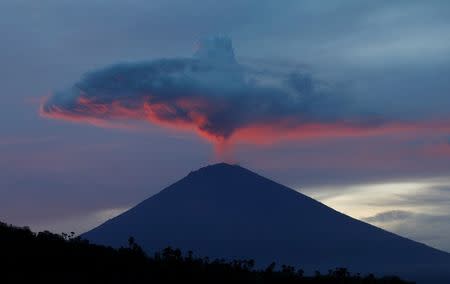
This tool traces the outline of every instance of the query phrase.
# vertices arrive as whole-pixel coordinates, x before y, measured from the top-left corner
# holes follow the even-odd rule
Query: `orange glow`
[[[412,123],[388,123],[377,126],[364,126],[347,123],[338,122],[334,123],[310,123],[294,125],[291,123],[287,124],[283,121],[274,123],[256,124],[238,129],[232,136],[230,140],[234,142],[241,143],[258,144],[262,145],[267,144],[272,144],[280,141],[321,138],[346,137],[354,137],[377,136],[392,134],[407,133],[442,131],[450,131],[450,124],[438,122]]]
[[[133,128],[132,124],[125,122],[140,121],[146,121],[156,125],[177,130],[195,132],[201,137],[214,144],[216,156],[232,161],[232,149],[234,145],[239,143],[261,145],[268,145],[282,141],[343,137],[353,137],[376,136],[389,134],[425,132],[450,131],[450,123],[431,121],[427,122],[393,122],[376,125],[364,125],[352,122],[313,122],[301,123],[294,118],[268,122],[248,124],[235,127],[229,136],[222,135],[220,129],[214,129],[209,116],[211,110],[221,109],[220,103],[215,103],[213,107],[210,102],[198,99],[181,98],[175,99],[169,103],[152,101],[152,96],[145,97],[139,102],[114,101],[107,104],[99,102],[94,98],[89,98],[81,96],[67,109],[55,104],[49,104],[49,97],[44,98],[41,105],[40,112],[41,116],[49,118],[89,124],[99,127],[110,128]]]
[[[214,149],[215,159],[217,160],[221,160],[225,162],[233,164],[237,162],[236,161],[233,155],[233,145],[229,142],[231,141],[223,140],[217,140],[215,141],[214,142]]]

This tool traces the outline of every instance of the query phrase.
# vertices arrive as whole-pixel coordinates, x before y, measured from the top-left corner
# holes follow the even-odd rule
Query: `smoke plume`
[[[201,43],[198,50],[192,58],[163,59],[146,62],[119,64],[89,73],[71,87],[62,91],[56,92],[45,100],[41,107],[41,114],[46,117],[88,123],[100,126],[111,126],[122,122],[144,121],[161,126],[195,131],[203,137],[218,144],[228,144],[233,141],[245,140],[254,143],[262,143],[284,138],[297,138],[327,135],[357,135],[402,129],[417,126],[396,121],[392,121],[372,111],[356,107],[350,97],[336,91],[313,77],[310,73],[296,70],[272,70],[239,64],[235,58],[231,42],[228,38],[220,37],[206,40]]]

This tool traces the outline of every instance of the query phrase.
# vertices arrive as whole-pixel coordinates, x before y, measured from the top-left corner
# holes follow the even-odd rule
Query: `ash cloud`
[[[47,117],[95,124],[102,126],[104,122],[125,121],[147,121],[157,125],[194,130],[204,137],[216,141],[225,141],[235,136],[242,130],[269,129],[269,135],[275,132],[302,132],[302,128],[315,129],[342,127],[352,129],[365,129],[376,128],[386,123],[385,119],[375,113],[355,108],[349,96],[335,92],[325,84],[313,78],[311,74],[294,70],[258,70],[258,67],[241,65],[236,61],[231,40],[225,37],[214,37],[201,42],[198,50],[192,58],[163,59],[146,62],[119,64],[88,73],[70,88],[53,94],[41,105],[41,114]]]

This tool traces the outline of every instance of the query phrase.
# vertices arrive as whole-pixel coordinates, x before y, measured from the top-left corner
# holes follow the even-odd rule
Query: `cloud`
[[[418,213],[410,211],[393,210],[391,211],[382,212],[371,217],[361,219],[361,220],[380,226],[404,236],[423,242],[435,247],[440,248],[448,252],[450,248],[447,237],[450,232],[450,226],[447,224],[450,217],[449,213],[440,215],[436,214]]]
[[[436,184],[421,185],[423,188],[412,195],[411,192],[400,192],[396,194],[389,200],[384,200],[384,205],[389,206],[396,207],[413,206],[416,208],[422,208],[423,211],[434,211],[438,208],[445,207],[450,203],[449,187],[448,183],[443,185],[438,183]],[[375,205],[377,202],[366,202],[370,205]],[[435,208],[430,208],[431,204],[437,208]]]
[[[450,245],[448,241],[448,236],[450,232],[450,225],[448,221],[450,217],[450,210],[448,206],[450,199],[450,179],[446,177],[438,178],[422,178],[411,179],[390,181],[382,183],[365,183],[349,185],[335,185],[316,188],[309,191],[310,195],[327,205],[339,211],[405,237],[445,250],[450,252]]]
[[[43,115],[49,117],[90,123],[101,126],[107,126],[111,121],[140,120],[180,128],[191,128],[208,138],[227,140],[240,130],[268,125],[277,129],[289,130],[320,125],[339,125],[344,128],[354,129],[378,126],[384,122],[378,116],[354,112],[344,96],[333,95],[322,85],[307,74],[294,71],[278,72],[256,71],[236,63],[230,41],[225,38],[215,38],[204,42],[194,58],[161,59],[149,62],[121,64],[86,74],[81,80],[70,88],[61,92],[57,92],[45,101],[40,111]]]
[[[368,222],[387,222],[403,220],[407,219],[413,216],[414,214],[413,212],[398,210],[392,210],[390,211],[382,212],[370,217],[365,218],[361,219]]]
[[[263,144],[265,140],[301,138],[313,136],[360,135],[375,134],[430,127],[416,122],[408,122],[398,118],[393,119],[371,110],[366,106],[359,106],[348,96],[313,78],[311,74],[296,70],[266,69],[261,70],[257,67],[240,65],[235,60],[231,40],[225,37],[216,37],[201,42],[198,50],[193,58],[162,59],[146,62],[119,64],[86,74],[80,81],[67,90],[57,92],[46,100],[41,107],[41,114],[46,117],[88,123],[104,127],[123,126],[124,121],[147,121],[154,124],[179,129],[192,130],[211,141],[220,142],[240,140]]]

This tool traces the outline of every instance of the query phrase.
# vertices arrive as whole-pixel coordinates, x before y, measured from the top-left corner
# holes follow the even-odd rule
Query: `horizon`
[[[121,208],[107,212],[88,226],[87,226],[80,231],[76,231],[76,235],[82,235],[114,218],[115,218],[145,201],[171,187],[179,181],[189,177],[193,173],[209,170],[213,168],[236,167],[241,169],[247,171],[274,182],[280,185],[285,186],[282,182],[263,176],[256,171],[252,169],[247,168],[239,163],[225,162],[212,162],[195,169],[191,170],[183,175],[177,180],[172,181],[168,185],[152,194],[147,196],[133,204],[127,207]],[[359,218],[347,212],[353,212],[348,209],[343,207],[350,205],[347,202],[342,208],[338,209],[340,203],[336,202],[337,206],[332,206],[333,200],[328,202],[324,202],[309,195],[305,192],[303,192],[299,189],[290,188],[288,185],[287,188],[305,195],[312,198],[317,201],[350,217],[375,226],[376,227],[379,220],[385,218],[384,213],[380,213],[366,218]],[[414,240],[414,235],[409,236],[405,233],[398,233],[388,230],[386,230],[401,236]],[[403,214],[407,214],[409,213],[399,210],[394,210],[388,213],[398,214],[401,219]],[[450,252],[444,248],[440,248],[428,243],[424,242],[423,243],[433,248],[446,252]],[[35,231],[37,232],[44,231],[48,231],[47,227],[43,227]],[[68,226],[66,230],[60,233],[65,233],[72,232]],[[387,216],[386,219],[396,218],[396,216]],[[21,225],[34,229],[26,224]],[[376,186],[376,184],[372,184],[372,186]],[[323,200],[327,200],[325,197]],[[78,220],[73,222],[79,222]]]
[[[450,4],[445,1],[348,1],[320,3],[311,0],[279,2],[273,1],[202,1],[192,4],[179,0],[125,3],[121,1],[66,1],[46,0],[41,2],[8,0],[0,3],[0,32],[2,39],[0,77],[2,105],[0,127],[0,221],[40,230],[83,233],[122,213],[205,164],[230,162],[304,194],[344,214],[399,235],[450,253],[450,80],[450,18]]]

